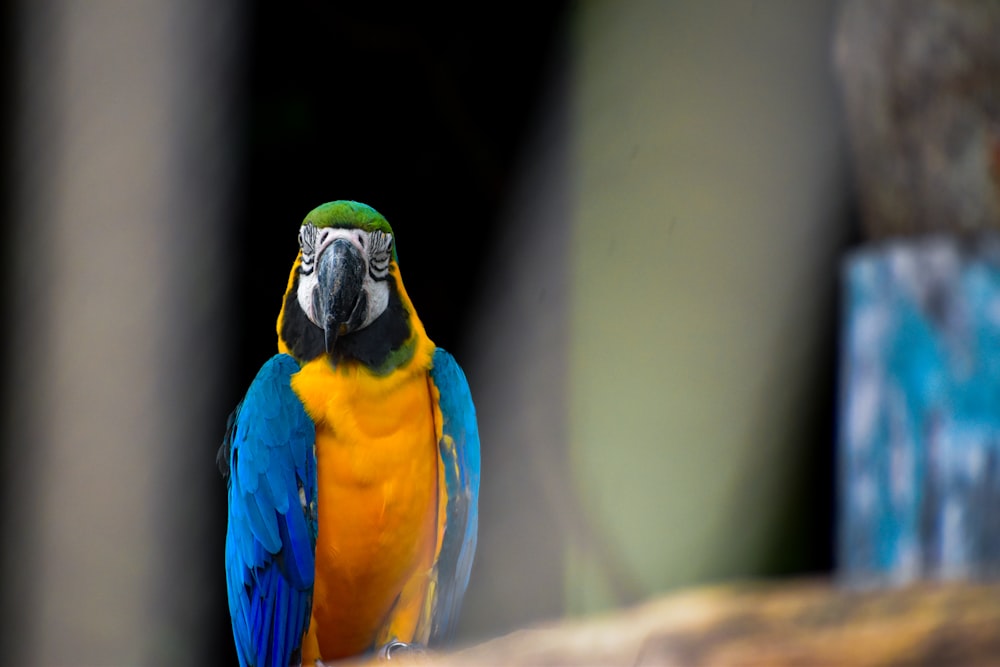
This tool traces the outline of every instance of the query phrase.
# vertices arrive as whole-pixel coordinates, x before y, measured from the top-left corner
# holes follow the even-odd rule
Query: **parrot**
[[[229,419],[217,462],[227,482],[228,518],[225,546],[225,571],[233,637],[241,667],[289,667],[364,654],[390,660],[396,652],[419,651],[445,643],[452,635],[469,579],[477,542],[480,445],[476,413],[466,375],[452,355],[431,342],[402,284],[392,228],[380,212],[360,202],[339,199],[311,210],[298,229],[298,246],[277,320],[277,352],[261,368]]]

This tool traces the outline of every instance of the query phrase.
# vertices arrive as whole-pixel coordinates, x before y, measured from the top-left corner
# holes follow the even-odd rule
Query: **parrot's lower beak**
[[[318,288],[314,296],[315,311],[323,323],[327,354],[331,351],[339,335],[353,330],[352,322],[357,319],[357,313],[366,267],[365,261],[360,252],[352,243],[345,239],[337,239],[324,249],[318,259],[317,270]]]

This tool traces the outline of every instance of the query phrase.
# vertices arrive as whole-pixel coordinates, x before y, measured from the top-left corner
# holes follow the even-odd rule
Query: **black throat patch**
[[[298,302],[299,275],[297,271],[292,286],[285,298],[281,337],[294,357],[301,362],[312,360],[325,352],[325,338],[323,330],[312,323],[308,318]]]
[[[372,369],[384,368],[390,356],[407,342],[411,334],[409,315],[400,300],[395,280],[388,280],[389,298],[386,310],[367,327],[338,337],[330,354],[335,364],[345,360],[355,360]],[[299,304],[297,299],[299,278],[296,273],[292,286],[285,298],[281,337],[295,358],[302,362],[308,362],[324,354],[326,345],[323,330],[310,321]]]

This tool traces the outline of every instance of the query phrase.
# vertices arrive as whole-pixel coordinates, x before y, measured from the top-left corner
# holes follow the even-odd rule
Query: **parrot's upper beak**
[[[357,311],[367,265],[359,249],[346,239],[337,239],[324,249],[318,259],[317,269],[318,287],[313,296],[315,311],[323,323],[327,354],[331,351],[339,334],[353,330],[352,323],[359,318]]]

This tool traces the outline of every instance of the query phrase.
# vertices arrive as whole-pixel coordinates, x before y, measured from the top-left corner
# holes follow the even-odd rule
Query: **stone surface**
[[[933,231],[969,232],[1000,228],[1000,85],[1000,2],[971,0],[845,0],[835,38],[835,60],[844,96],[865,232],[871,239]]]

